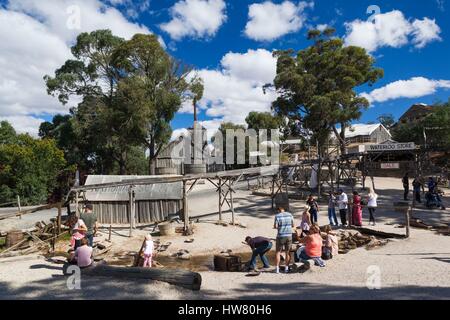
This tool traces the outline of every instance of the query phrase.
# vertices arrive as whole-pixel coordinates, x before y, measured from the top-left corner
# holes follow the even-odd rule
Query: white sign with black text
[[[411,142],[407,143],[396,143],[388,144],[368,145],[366,147],[366,151],[369,152],[391,151],[398,151],[415,150],[416,147],[414,142]]]

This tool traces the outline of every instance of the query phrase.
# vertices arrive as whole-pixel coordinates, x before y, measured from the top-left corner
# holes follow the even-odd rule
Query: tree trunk
[[[119,161],[119,174],[122,175],[126,175],[126,167],[125,163],[121,161],[120,163]]]
[[[156,175],[156,159],[151,156],[149,156],[149,174],[152,175]]]
[[[341,130],[339,133],[335,126],[332,127],[333,130],[338,141],[339,142],[341,155],[345,154],[346,150],[345,145],[345,128],[346,128],[345,124],[341,124]]]

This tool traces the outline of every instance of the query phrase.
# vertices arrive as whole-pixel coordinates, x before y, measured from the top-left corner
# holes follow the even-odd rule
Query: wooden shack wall
[[[136,223],[150,223],[161,222],[167,220],[169,216],[181,215],[182,205],[182,200],[154,200],[150,201],[146,200],[147,201],[136,201]],[[101,202],[92,202],[94,212],[97,216],[98,222],[104,224],[130,224],[129,202],[108,201],[103,201]]]

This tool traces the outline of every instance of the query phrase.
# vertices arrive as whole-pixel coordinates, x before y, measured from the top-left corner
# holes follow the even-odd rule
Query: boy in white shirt
[[[347,214],[348,202],[348,198],[347,194],[342,190],[344,189],[340,189],[338,190],[339,194],[337,201],[340,214],[341,222],[344,227],[347,223]]]

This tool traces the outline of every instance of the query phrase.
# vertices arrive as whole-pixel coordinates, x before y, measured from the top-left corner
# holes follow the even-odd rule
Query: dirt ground
[[[81,290],[69,290],[60,265],[53,264],[38,256],[4,259],[0,263],[0,299],[234,299],[444,299],[450,299],[450,237],[437,234],[433,231],[412,228],[410,239],[390,241],[387,245],[374,250],[367,250],[362,247],[328,261],[325,268],[314,267],[306,273],[277,274],[265,272],[256,277],[248,277],[243,273],[200,271],[203,280],[201,290],[196,292],[155,281],[123,281],[101,278],[86,277],[81,279]],[[187,250],[194,256],[213,256],[221,251],[248,252],[249,248],[241,243],[247,235],[274,238],[273,217],[269,198],[251,195],[248,190],[239,190],[236,195],[236,219],[247,227],[216,225],[217,215],[211,214],[217,207],[215,192],[210,190],[207,185],[201,185],[198,192],[190,199],[190,214],[195,217],[195,234],[191,236],[155,237],[162,243],[172,242],[164,255],[169,256],[181,249]],[[403,234],[406,230],[397,226],[405,222],[403,215],[393,210],[392,203],[402,197],[401,183],[400,179],[376,178],[375,183],[380,196],[379,201],[380,208],[376,211],[377,225],[373,229]],[[139,251],[144,235],[153,230],[152,226],[144,226],[134,232],[134,237],[129,239],[129,228],[113,229],[113,255],[129,251]],[[431,225],[450,224],[450,210],[428,210],[418,207],[412,215]],[[304,202],[291,199],[291,211],[297,220]],[[322,206],[319,217],[319,225],[328,224],[326,206]],[[380,289],[368,289],[368,282],[374,284],[379,276]],[[364,209],[363,222],[367,227],[368,213]],[[231,215],[227,211],[222,220],[231,221]],[[449,197],[448,190],[444,200],[448,208]],[[107,237],[107,229],[102,229],[102,237]],[[184,243],[189,238],[194,238],[194,243]]]

